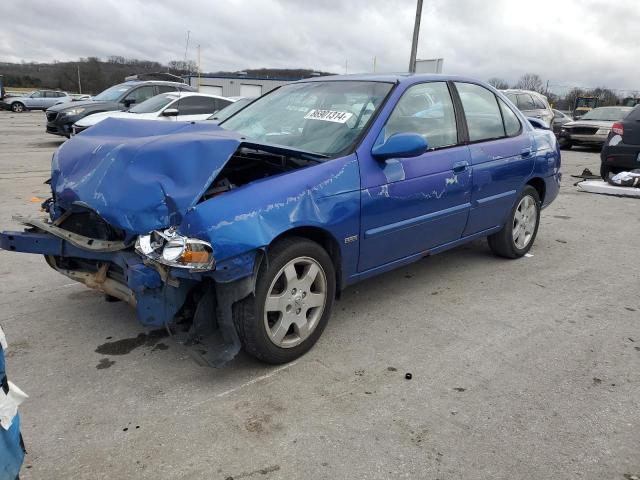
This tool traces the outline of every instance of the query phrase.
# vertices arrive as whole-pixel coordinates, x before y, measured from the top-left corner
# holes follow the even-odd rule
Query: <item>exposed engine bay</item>
[[[306,158],[301,152],[300,156],[284,155],[246,147],[242,147],[237,150],[226,164],[218,176],[204,194],[201,201],[207,200],[225,192],[254,181],[288,172],[296,169],[303,168],[318,163],[318,159]]]

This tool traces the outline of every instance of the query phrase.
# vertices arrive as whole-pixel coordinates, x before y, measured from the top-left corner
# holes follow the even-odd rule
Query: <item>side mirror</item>
[[[527,117],[527,119],[531,125],[535,128],[540,129],[549,130],[550,128],[545,121],[537,118],[531,117]]]
[[[427,141],[420,135],[416,133],[397,133],[392,135],[383,143],[373,147],[371,154],[375,158],[379,160],[384,160],[390,158],[406,158],[415,157],[420,155],[427,151],[428,147]]]
[[[179,112],[178,109],[174,108],[167,108],[162,112],[162,116],[169,117],[173,117],[178,116]]]
[[[124,102],[123,101],[125,107],[128,108],[132,105],[136,103],[136,100],[134,99],[125,99]]]

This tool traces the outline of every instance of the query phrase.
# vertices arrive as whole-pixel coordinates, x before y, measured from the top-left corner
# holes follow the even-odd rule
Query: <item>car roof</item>
[[[217,95],[189,91],[185,92],[179,92],[165,92],[159,95],[172,96],[176,98],[184,98],[194,96],[199,96],[212,98],[231,101],[231,102],[235,102],[235,99],[225,97]]]
[[[461,76],[440,74],[425,74],[403,73],[388,73],[386,74],[359,74],[335,75],[316,77],[300,80],[297,83],[329,81],[366,81],[408,84],[418,83],[426,81],[457,81],[486,84],[486,83],[473,78]]]

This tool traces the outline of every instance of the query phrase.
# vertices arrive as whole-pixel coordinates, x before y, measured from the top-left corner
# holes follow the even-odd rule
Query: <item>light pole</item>
[[[420,23],[422,11],[423,0],[417,0],[417,4],[413,35],[411,52],[409,66],[409,73],[415,73],[416,64],[417,48],[420,27]]]

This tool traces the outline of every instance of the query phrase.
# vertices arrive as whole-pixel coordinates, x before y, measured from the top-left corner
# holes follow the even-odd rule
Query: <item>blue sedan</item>
[[[232,359],[241,348],[267,363],[289,362],[309,350],[322,334],[341,290],[356,282],[485,236],[493,253],[513,260],[527,254],[534,242],[540,222],[540,211],[557,197],[560,181],[560,152],[554,135],[542,122],[525,118],[505,96],[488,85],[469,78],[434,75],[363,75],[317,78],[289,84],[263,96],[218,125],[205,123],[184,124],[108,119],[63,144],[52,157],[51,198],[44,203],[48,218],[19,218],[28,228],[23,232],[0,233],[1,248],[43,255],[53,269],[111,297],[130,303],[145,326],[162,327],[206,364],[218,366]]]

